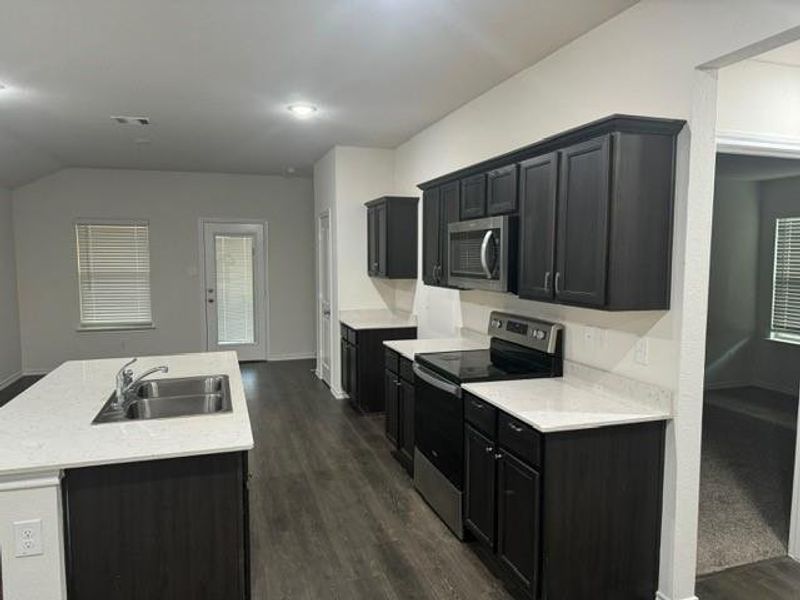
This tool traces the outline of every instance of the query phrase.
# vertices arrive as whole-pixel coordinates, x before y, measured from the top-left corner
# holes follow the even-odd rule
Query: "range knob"
[[[492,327],[497,329],[501,328],[502,324],[502,321],[498,319],[492,319],[491,321],[491,325]]]
[[[546,333],[544,330],[538,329],[537,328],[534,335],[537,340],[542,340],[546,337]]]

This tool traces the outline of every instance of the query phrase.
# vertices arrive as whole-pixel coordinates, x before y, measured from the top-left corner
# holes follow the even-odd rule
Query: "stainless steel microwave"
[[[448,284],[467,289],[481,289],[502,292],[516,292],[517,216],[496,216],[487,218],[451,223],[448,227]]]

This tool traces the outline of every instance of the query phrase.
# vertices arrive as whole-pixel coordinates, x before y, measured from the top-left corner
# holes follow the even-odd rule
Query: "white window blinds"
[[[772,338],[796,341],[800,340],[800,217],[777,219],[776,224],[771,330]]]
[[[81,326],[94,327],[150,325],[152,321],[151,304],[149,246],[149,228],[147,224],[82,224],[76,224]]]
[[[254,329],[254,291],[253,264],[254,238],[250,236],[215,235],[217,294],[217,331],[219,344],[251,344],[255,342]]]

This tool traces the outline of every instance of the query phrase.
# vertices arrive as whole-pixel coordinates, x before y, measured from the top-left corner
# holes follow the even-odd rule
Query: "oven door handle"
[[[480,258],[481,265],[487,279],[492,279],[492,272],[488,265],[488,252],[489,244],[494,234],[490,228],[485,234],[481,243]]]
[[[413,367],[414,374],[425,382],[436,388],[456,397],[460,398],[462,394],[460,386],[445,380],[429,370],[415,363],[414,362]]]

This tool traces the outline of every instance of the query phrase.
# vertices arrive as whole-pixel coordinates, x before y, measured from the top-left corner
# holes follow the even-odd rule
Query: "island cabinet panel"
[[[391,411],[389,427],[392,435],[399,435],[398,430],[400,426],[397,414],[397,400],[394,395],[396,386],[389,387],[389,378],[386,372],[386,356],[390,356],[383,345],[383,341],[416,338],[417,332],[416,327],[409,327],[353,330],[350,326],[342,324],[341,351],[341,370],[342,389],[348,394],[351,405],[361,413],[385,412],[388,400]],[[390,388],[393,395],[387,398]]]
[[[553,280],[554,272],[558,170],[558,153],[550,153],[521,163],[520,168],[520,206],[518,295],[522,298],[547,301],[553,299]]]
[[[487,553],[511,585],[534,599],[583,600],[590,598],[616,598],[628,600],[651,600],[656,596],[659,563],[663,476],[664,421],[543,434],[498,408],[495,415],[485,411],[486,403],[466,392],[465,397],[465,475],[464,501],[466,530],[494,552]]]
[[[385,355],[384,385],[385,395],[385,425],[386,435],[393,455],[409,474],[413,474],[414,436],[414,420],[415,398],[414,378],[411,361],[392,350],[386,348]]]
[[[368,260],[367,271],[370,277],[393,279],[417,279],[417,231],[418,225],[417,212],[418,198],[413,197],[386,196],[367,203],[367,238],[368,242],[367,253]]]
[[[63,490],[68,600],[141,600],[190,598],[194,600],[236,600],[249,598],[249,527],[247,483],[247,460],[245,452],[72,469],[65,471]]]

